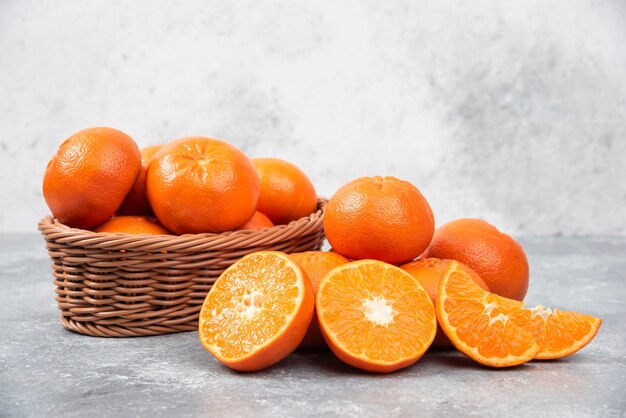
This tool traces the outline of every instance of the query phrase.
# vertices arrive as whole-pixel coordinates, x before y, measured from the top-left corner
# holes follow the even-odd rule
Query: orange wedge
[[[514,300],[507,299],[483,290],[473,281],[469,274],[460,268],[458,262],[452,261],[441,279],[436,302],[436,310],[439,323],[444,332],[458,350],[479,363],[493,367],[507,367],[519,365],[532,360],[541,348],[530,333],[508,318],[507,312],[523,307],[523,303]]]
[[[199,321],[199,338],[204,347],[226,366],[241,371],[256,371],[276,363],[292,352],[301,342],[307,330],[313,314],[314,300],[311,284],[303,270],[284,253],[272,251],[263,251],[247,255],[226,269],[212,287],[202,306]]]
[[[603,320],[587,315],[574,312],[567,312],[556,309],[555,310],[539,305],[534,308],[520,308],[508,313],[509,318],[516,324],[531,333],[537,343],[541,348],[534,359],[540,360],[559,359],[575,353],[587,345],[596,335]]]
[[[431,299],[416,279],[406,272],[394,266],[376,260],[361,260],[338,266],[329,272],[320,283],[316,298],[317,317],[325,340],[335,355],[345,363],[364,370],[382,373],[391,372],[411,365],[421,357],[433,341],[437,329],[435,313]]]

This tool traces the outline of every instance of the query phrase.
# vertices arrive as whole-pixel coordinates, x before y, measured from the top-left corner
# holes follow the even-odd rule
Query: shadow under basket
[[[107,337],[145,336],[197,330],[199,311],[211,286],[224,270],[244,255],[260,250],[274,250],[289,253],[321,249],[324,238],[322,223],[326,200],[319,198],[317,212],[288,224],[256,231],[233,231],[220,234],[154,235],[136,235],[116,233],[98,233],[69,227],[48,216],[37,224],[44,237],[52,265],[57,302],[60,310],[62,326],[71,331],[94,336]]]

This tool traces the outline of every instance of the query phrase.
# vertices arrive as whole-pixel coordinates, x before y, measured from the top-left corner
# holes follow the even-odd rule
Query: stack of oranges
[[[332,250],[290,254],[272,251],[250,253],[225,270],[206,297],[199,318],[199,338],[204,347],[223,363],[236,370],[255,371],[276,363],[297,348],[329,347],[339,359],[357,368],[375,372],[391,372],[413,364],[432,346],[452,346],[481,364],[494,367],[516,366],[534,359],[558,359],[579,351],[594,338],[602,321],[596,317],[542,307],[526,308],[523,302],[529,283],[529,265],[523,249],[516,241],[482,219],[458,219],[437,228],[430,205],[414,184],[392,177],[363,177],[343,185],[329,200],[324,216],[324,231]],[[240,229],[256,230],[290,222],[312,213],[318,207],[315,187],[297,166],[275,158],[249,159],[237,148],[216,138],[190,137],[140,150],[130,136],[109,127],[82,130],[65,141],[47,166],[43,184],[44,197],[56,219],[70,226],[104,232],[163,234],[216,233]]]
[[[164,145],[155,145],[139,150],[132,138],[119,130],[103,127],[82,130],[66,140],[49,163],[45,172],[43,184],[44,197],[54,216],[67,226],[104,232],[159,234],[217,233],[240,229],[256,230],[290,222],[314,212],[317,206],[316,192],[309,178],[293,164],[276,158],[249,159],[242,151],[224,141],[202,137],[183,138]]]

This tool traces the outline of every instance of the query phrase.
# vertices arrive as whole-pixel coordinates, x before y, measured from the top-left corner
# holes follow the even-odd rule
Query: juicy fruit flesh
[[[536,347],[533,357],[528,359],[553,359],[560,358],[573,354],[582,348],[594,338],[601,324],[601,319],[574,312],[565,312],[557,309],[553,310],[540,305],[533,308],[525,308],[523,302],[505,298],[482,290],[474,284],[465,272],[455,270],[458,266],[455,261],[440,288],[437,303],[438,313],[442,326],[453,342],[457,348],[476,360],[492,366],[505,366],[517,364],[530,355],[533,343]]]
[[[436,329],[434,309],[428,295],[411,276],[392,266],[381,272],[379,268],[367,261],[361,261],[336,268],[323,280],[318,296],[318,316],[324,323],[323,327],[333,340],[355,356],[384,363],[391,363],[404,359],[419,356],[431,343]],[[343,274],[332,274],[340,270]]]
[[[278,258],[269,263],[265,262],[262,257],[253,255],[249,258],[247,263],[241,263],[237,269],[232,269],[220,277],[211,290],[201,312],[201,333],[205,342],[218,357],[233,359],[246,356],[268,342],[285,328],[296,311],[300,294],[297,275],[292,269],[286,268],[286,261]],[[279,280],[274,279],[278,274],[282,278]]]
[[[514,322],[530,332],[541,348],[535,359],[547,359],[560,358],[574,353],[582,348],[594,338],[602,322],[600,319],[576,312],[567,312],[557,309],[553,310],[539,305],[533,308],[524,308],[513,311],[509,315]]]
[[[457,336],[468,346],[476,350],[483,356],[501,358],[523,355],[529,347],[535,345],[531,335],[523,331],[509,319],[509,317],[494,298],[494,295],[485,292],[482,298],[474,300],[451,297],[445,300],[444,306],[450,325],[456,328]]]
[[[514,323],[509,316],[509,312],[523,306],[521,302],[510,300],[482,290],[479,286],[475,284],[466,272],[455,270],[458,264],[453,262],[441,283],[437,305],[439,319],[442,327],[457,349],[476,360],[484,364],[496,367],[519,365],[530,360],[535,356],[539,349],[531,334]]]

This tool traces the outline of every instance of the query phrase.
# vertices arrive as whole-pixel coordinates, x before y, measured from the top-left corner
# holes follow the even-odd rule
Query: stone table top
[[[0,416],[199,416],[465,416],[575,416],[626,416],[626,238],[595,237],[591,238],[535,237],[520,238],[531,264],[531,281],[527,302],[587,313],[602,318],[604,322],[595,340],[579,353],[559,361],[533,362],[517,368],[498,370],[482,367],[454,350],[430,351],[413,366],[389,375],[368,374],[343,364],[329,352],[297,352],[271,368],[252,374],[237,373],[224,367],[201,346],[195,332],[152,337],[109,339],[84,336],[63,329],[60,324],[50,266],[42,237],[36,234],[2,234],[0,238],[0,283],[3,289],[0,310]]]

